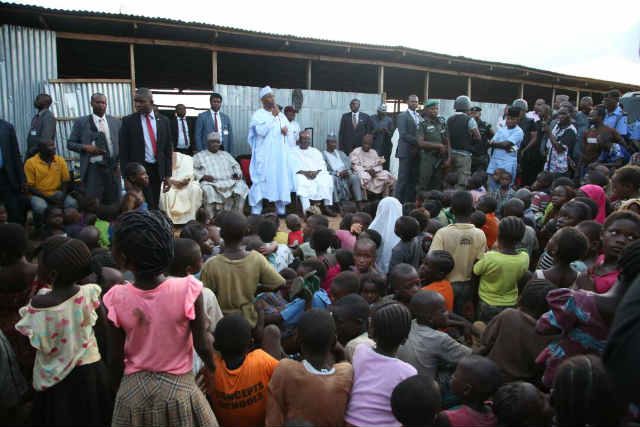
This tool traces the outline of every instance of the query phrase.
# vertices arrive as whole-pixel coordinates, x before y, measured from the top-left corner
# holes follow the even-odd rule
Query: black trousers
[[[101,204],[111,204],[120,200],[121,192],[121,180],[119,175],[116,175],[114,170],[104,165],[96,164],[89,164],[83,180],[86,196],[92,198],[97,198]]]
[[[26,219],[25,216],[25,200],[21,192],[10,185],[8,176],[4,168],[0,168],[0,203],[4,204],[7,212],[8,222],[23,224],[24,225]]]
[[[162,184],[157,163],[149,163],[145,162],[144,165],[145,168],[149,177],[149,185],[144,191],[145,198],[150,210],[151,209],[158,209],[159,203],[159,198]]]
[[[415,202],[419,163],[419,156],[415,154],[409,157],[399,158],[398,178],[396,183],[395,196],[401,203],[410,202]]]

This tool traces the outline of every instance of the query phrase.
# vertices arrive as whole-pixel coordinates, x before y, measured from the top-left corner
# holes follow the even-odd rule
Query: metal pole
[[[524,83],[520,83],[519,94],[519,98],[524,99]]]
[[[424,101],[428,100],[429,98],[429,89],[430,73],[428,72],[426,72],[424,78]]]
[[[467,77],[467,95],[471,100],[472,96],[472,88],[471,77]]]
[[[135,111],[135,105],[133,101],[134,95],[135,97],[136,85],[135,62],[134,44],[130,42],[129,47],[130,72],[131,87],[132,93],[132,106]]]
[[[380,65],[378,67],[378,93],[380,94],[384,92],[384,66]]]
[[[306,88],[311,91],[312,79],[312,60],[308,58],[306,65]]]
[[[218,83],[218,53],[217,51],[213,51],[211,52],[212,56],[212,89],[215,90]]]

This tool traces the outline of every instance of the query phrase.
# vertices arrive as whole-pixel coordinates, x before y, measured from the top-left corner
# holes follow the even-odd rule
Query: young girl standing
[[[172,425],[195,426],[217,426],[217,422],[210,406],[196,384],[192,371],[194,347],[209,370],[213,371],[213,357],[211,345],[206,341],[205,320],[201,283],[192,277],[166,277],[163,272],[173,258],[174,245],[171,226],[166,218],[158,211],[134,212],[123,213],[115,230],[112,244],[114,256],[120,265],[134,274],[135,282],[112,287],[103,297],[110,322],[110,363],[114,380],[120,377],[124,371],[117,393],[112,426]]]
[[[39,257],[38,277],[50,285],[52,290],[42,290],[32,298],[28,305],[20,309],[21,320],[16,324],[16,329],[29,338],[32,346],[37,350],[33,374],[33,385],[35,392],[32,415],[34,425],[109,425],[111,416],[112,401],[106,378],[106,369],[102,363],[93,328],[99,317],[96,310],[100,305],[100,286],[93,284],[78,286],[77,282],[90,273],[90,251],[83,242],[61,236],[54,236],[43,243]]]

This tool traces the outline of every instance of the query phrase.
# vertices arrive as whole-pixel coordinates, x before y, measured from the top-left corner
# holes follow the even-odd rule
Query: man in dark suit
[[[52,99],[50,95],[46,94],[39,94],[34,101],[34,107],[38,110],[37,114],[33,117],[27,139],[27,154],[25,160],[38,152],[40,143],[50,141],[55,141],[56,133],[56,120],[55,116],[49,109],[52,103]]]
[[[141,88],[136,91],[134,99],[136,113],[130,115],[123,118],[119,136],[120,166],[123,171],[128,163],[133,162],[143,164],[149,177],[149,186],[145,191],[145,197],[150,209],[157,209],[158,205],[161,186],[164,180],[164,190],[168,191],[170,185],[168,180],[172,172],[172,153],[171,134],[168,119],[159,114],[154,114],[152,92],[145,88]]]
[[[217,93],[213,93],[210,97],[210,101],[211,109],[207,111],[200,113],[196,120],[195,129],[195,147],[196,151],[206,150],[208,146],[207,137],[211,132],[220,132],[222,148],[233,156],[237,155],[238,147],[234,147],[233,133],[230,118],[224,113],[220,111],[222,103],[222,96]]]
[[[97,198],[101,204],[110,204],[119,200],[121,192],[121,175],[118,161],[119,153],[119,134],[122,122],[117,118],[106,114],[107,102],[106,96],[101,93],[94,93],[91,98],[92,114],[77,119],[74,123],[72,131],[67,142],[67,148],[80,154],[80,176],[86,196],[92,198]]]
[[[353,99],[350,104],[351,112],[343,114],[340,124],[339,133],[339,149],[349,155],[354,148],[361,146],[363,136],[368,132],[369,126],[369,116],[365,113],[359,111],[360,105],[360,101],[357,99]]]
[[[25,220],[24,211],[24,206],[22,194],[25,187],[25,177],[14,126],[9,123],[0,119],[0,203],[4,203],[8,216],[8,221],[24,224]]]
[[[418,174],[418,155],[416,131],[418,125],[422,119],[416,110],[418,103],[418,97],[415,95],[409,95],[407,103],[409,108],[404,112],[399,114],[397,118],[397,127],[399,135],[398,145],[396,151],[396,156],[399,160],[398,178],[395,190],[395,197],[402,203],[415,201],[416,193],[416,186]]]
[[[175,117],[170,121],[170,125],[172,138],[172,143],[174,150],[186,155],[193,155],[193,134],[194,136],[193,128],[186,116],[186,107],[182,103],[175,106]]]

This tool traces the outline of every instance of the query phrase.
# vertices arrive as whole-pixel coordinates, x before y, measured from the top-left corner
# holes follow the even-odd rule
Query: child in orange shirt
[[[423,286],[422,290],[434,291],[440,293],[445,300],[445,306],[449,312],[453,312],[454,298],[453,289],[451,283],[445,277],[454,269],[454,259],[448,252],[440,250],[435,250],[428,253],[419,269],[420,280]]]
[[[232,314],[222,318],[216,326],[214,346],[217,351],[214,357],[215,370],[212,374],[205,370],[205,382],[207,393],[212,403],[212,407],[220,426],[233,426],[244,427],[263,426],[265,422],[267,388],[273,373],[278,364],[277,360],[266,352],[260,349],[249,352],[252,341],[252,327],[241,314]],[[265,329],[265,335],[263,341],[263,347],[268,348],[267,341],[272,338],[280,342],[279,334],[267,333]]]
[[[497,207],[497,200],[489,195],[485,195],[480,198],[477,208],[481,211],[485,213],[486,219],[485,224],[482,229],[486,237],[488,250],[491,250],[497,240],[499,222],[495,214]]]

